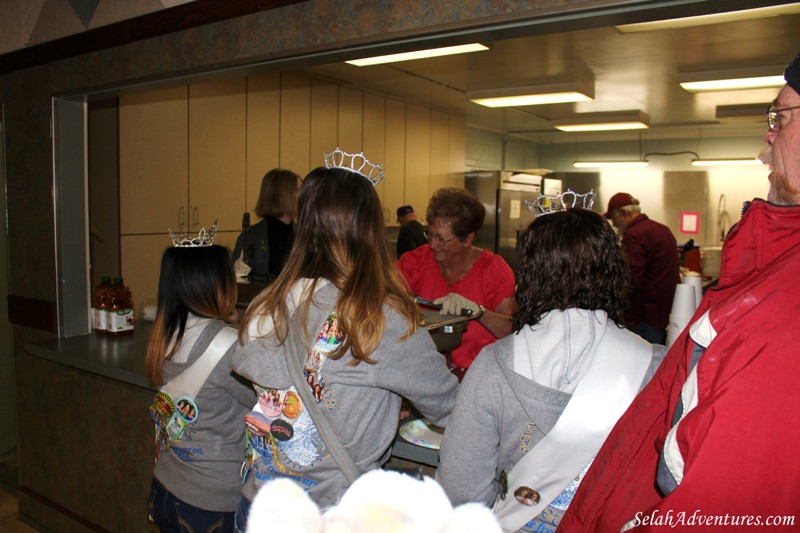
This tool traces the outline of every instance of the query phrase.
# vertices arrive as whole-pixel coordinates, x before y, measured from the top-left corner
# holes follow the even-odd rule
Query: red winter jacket
[[[660,329],[666,329],[676,287],[680,280],[680,268],[676,240],[667,226],[650,219],[644,214],[640,214],[629,224],[621,241],[630,267],[632,288],[631,307],[626,318],[632,327],[645,322]]]
[[[800,295],[795,287],[800,273],[800,206],[778,206],[759,200],[752,202],[740,222],[731,230],[723,248],[719,286],[708,290],[691,323],[710,310],[710,320],[717,334],[697,363],[697,406],[687,414],[678,427],[677,443],[685,464],[683,481],[667,496],[661,495],[655,481],[659,457],[690,368],[690,357],[694,344],[685,330],[672,347],[655,376],[623,415],[602,447],[558,528],[567,533],[586,531],[617,532],[626,522],[639,518],[632,532],[694,529],[698,531],[731,531],[731,525],[776,522],[769,531],[797,531],[800,527],[800,333]]]

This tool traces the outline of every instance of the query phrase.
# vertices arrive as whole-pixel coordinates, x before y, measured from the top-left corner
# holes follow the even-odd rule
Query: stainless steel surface
[[[540,185],[519,183],[509,183],[510,172],[496,171],[477,171],[465,173],[465,188],[477,196],[486,209],[485,222],[475,241],[476,246],[487,249],[503,257],[512,269],[516,270],[518,263],[516,248],[518,236],[533,219],[524,202],[536,200],[540,192]]]
[[[463,333],[467,328],[470,317],[451,315],[441,315],[439,310],[419,306],[423,314],[423,320],[422,324],[429,332],[439,352],[443,353],[447,353],[456,348],[461,344]]]

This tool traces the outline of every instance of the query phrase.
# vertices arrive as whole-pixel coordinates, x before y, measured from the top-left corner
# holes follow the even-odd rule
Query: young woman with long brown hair
[[[278,279],[251,303],[239,328],[244,345],[233,358],[232,369],[255,383],[260,402],[246,418],[252,461],[244,483],[242,504],[236,526],[244,530],[249,505],[260,485],[279,476],[298,480],[320,506],[334,505],[350,483],[325,445],[288,371],[285,351],[296,348],[306,377],[298,384],[315,392],[315,401],[360,473],[379,467],[389,458],[390,448],[398,428],[401,396],[407,399],[434,424],[444,424],[455,400],[456,382],[426,330],[418,328],[419,312],[395,267],[383,220],[383,210],[371,180],[356,169],[319,167],[303,179],[298,198],[299,215],[294,247]]]

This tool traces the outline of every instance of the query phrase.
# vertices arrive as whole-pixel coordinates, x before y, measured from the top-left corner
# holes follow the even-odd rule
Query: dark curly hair
[[[622,325],[629,291],[629,272],[619,237],[607,220],[593,211],[577,208],[537,217],[526,229],[519,239],[517,249],[520,262],[517,277],[516,301],[519,308],[514,316],[514,329],[518,332],[526,325],[537,325],[548,311],[574,308],[605,311],[616,324]]]

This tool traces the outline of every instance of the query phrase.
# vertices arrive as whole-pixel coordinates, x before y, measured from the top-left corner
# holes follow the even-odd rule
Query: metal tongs
[[[443,305],[434,303],[432,300],[420,297],[412,294],[412,297],[415,303],[421,306],[441,310]],[[473,313],[472,310],[468,309],[462,308],[460,315],[466,317],[471,317]]]

